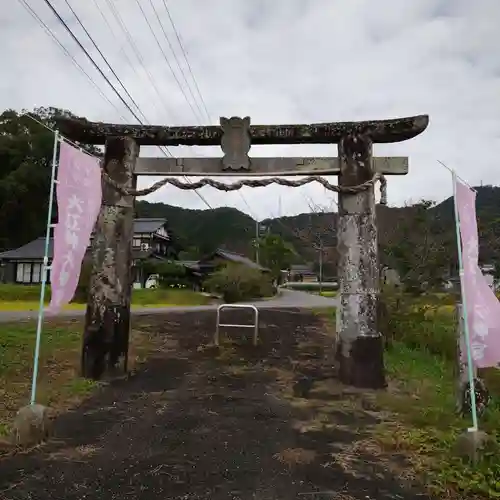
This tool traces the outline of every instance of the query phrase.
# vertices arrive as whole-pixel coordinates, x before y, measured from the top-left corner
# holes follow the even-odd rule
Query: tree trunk
[[[132,281],[132,248],[134,205],[134,197],[122,195],[103,181],[103,196],[102,205],[96,225],[92,251],[92,274],[90,279],[89,296],[86,313],[82,352],[81,366],[82,376],[99,380],[106,373],[110,375],[115,373],[121,357],[126,371],[127,365],[130,322],[130,308]],[[139,147],[133,139],[125,137],[107,139],[104,163],[104,169],[111,178],[127,188],[135,188],[134,166],[139,153]]]
[[[339,375],[342,382],[356,387],[378,389],[386,386],[383,356],[384,347],[382,337],[377,328],[377,306],[379,287],[377,235],[374,187],[357,194],[339,193],[338,251],[339,255],[338,274],[340,288],[339,329],[337,336],[337,360],[339,364]],[[367,137],[360,134],[343,137],[339,144],[339,156],[341,164],[339,186],[352,186],[361,184],[372,177],[372,141]]]

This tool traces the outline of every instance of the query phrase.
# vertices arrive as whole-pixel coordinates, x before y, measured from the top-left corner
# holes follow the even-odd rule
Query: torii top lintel
[[[419,135],[427,128],[429,121],[428,115],[415,116],[384,120],[349,122],[337,122],[313,124],[279,125],[253,125],[248,128],[252,145],[329,143],[337,144],[343,136],[354,134],[368,135],[374,143],[391,143],[404,141]],[[220,145],[223,134],[222,126],[199,126],[171,127],[152,125],[129,125],[92,122],[82,119],[63,119],[58,119],[58,126],[61,133],[72,140],[87,144],[104,145],[107,137],[128,136],[135,138],[139,145],[171,146],[184,145],[200,145],[213,146]]]

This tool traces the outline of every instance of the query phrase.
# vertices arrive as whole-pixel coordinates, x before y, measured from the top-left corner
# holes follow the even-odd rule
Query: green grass
[[[141,306],[143,307],[150,306],[154,307],[164,305],[168,306],[201,305],[207,304],[211,301],[210,297],[194,291],[185,289],[165,288],[160,288],[156,289],[143,289],[133,290],[132,295],[132,305]]]
[[[397,415],[397,423],[387,422],[379,426],[378,433],[380,441],[386,450],[407,453],[416,469],[422,476],[430,490],[441,498],[500,498],[500,464],[497,457],[500,452],[500,393],[495,394],[492,403],[480,421],[480,428],[488,433],[492,440],[487,451],[480,462],[474,465],[458,457],[455,448],[457,436],[471,426],[470,418],[462,418],[457,415],[455,409],[455,393],[454,372],[452,363],[422,350],[413,349],[396,342],[386,354],[386,364],[389,378],[398,384],[398,389],[378,396],[383,408]]]
[[[193,305],[203,305],[210,302],[209,298],[201,294],[191,290],[174,288],[159,288],[157,289],[140,289],[132,291],[132,305],[143,307],[178,306]],[[0,311],[37,311],[39,306],[40,286],[33,285],[20,285],[0,284]],[[77,310],[85,308],[85,304],[79,303],[72,303],[67,305],[64,309],[69,310]],[[45,304],[48,304],[50,300],[50,287],[47,287],[45,298]]]
[[[294,289],[293,290],[307,291],[318,292],[320,286],[319,282],[288,282],[283,285],[284,288]],[[334,291],[338,290],[338,284],[330,282],[323,282],[321,286],[324,291],[328,290],[329,291]]]
[[[486,452],[479,463],[474,465],[459,457],[455,449],[457,437],[471,426],[470,415],[463,418],[456,413],[455,359],[456,353],[456,319],[447,308],[455,300],[449,296],[412,298],[389,308],[389,329],[391,345],[384,356],[389,383],[389,390],[378,393],[379,405],[389,414],[375,429],[374,438],[385,452],[390,454],[401,453],[407,456],[421,481],[436,498],[472,499],[500,498],[500,391],[500,370],[492,369],[480,372],[492,396],[492,402],[480,420],[480,429],[486,431],[491,439]],[[326,321],[333,329],[335,324],[335,310],[318,311],[320,315],[327,314]]]
[[[43,404],[60,408],[64,403],[84,397],[92,391],[96,384],[77,378],[77,371],[81,339],[81,325],[75,322],[53,325],[47,324],[43,331],[40,356],[40,371],[38,381],[37,401]],[[0,434],[5,433],[16,411],[22,406],[29,402],[33,363],[33,358],[35,338],[35,326],[34,322],[27,323],[5,324],[0,325],[0,400],[4,403],[0,407]]]
[[[392,389],[379,396],[382,407],[395,415],[395,421],[388,421],[380,425],[378,432],[379,439],[387,451],[407,453],[418,471],[431,491],[440,498],[500,498],[500,463],[497,458],[500,451],[500,370],[492,369],[480,373],[494,398],[486,413],[480,420],[480,428],[491,436],[492,441],[481,462],[474,466],[458,457],[455,448],[457,436],[471,426],[470,416],[462,418],[456,414],[456,390],[454,370],[456,359],[456,320],[452,311],[453,297],[443,295],[412,298],[405,297],[397,305],[388,300],[389,306],[388,320],[384,332],[391,340],[391,346],[386,353],[386,367]]]
[[[45,322],[42,334],[37,395],[37,402],[47,405],[55,412],[60,412],[78,403],[96,389],[97,383],[79,377],[79,367],[83,326],[82,321],[68,320],[57,320]],[[7,433],[14,417],[19,408],[29,403],[33,365],[36,326],[34,321],[0,324],[0,437]],[[129,354],[129,366],[132,370],[138,360],[143,359],[149,348],[150,337],[132,333]]]

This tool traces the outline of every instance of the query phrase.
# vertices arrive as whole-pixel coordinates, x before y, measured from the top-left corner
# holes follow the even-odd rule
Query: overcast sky
[[[162,54],[136,0],[68,0],[150,123],[170,125],[208,123],[192,80],[165,7],[166,2],[213,123],[218,124],[219,116],[250,116],[253,124],[301,123],[390,118],[418,114],[430,114],[430,126],[420,137],[394,145],[375,145],[374,154],[410,156],[410,175],[389,179],[389,204],[398,205],[423,198],[439,200],[451,195],[450,174],[437,163],[438,159],[455,169],[469,184],[500,184],[500,0],[167,0],[139,0],[167,58]],[[9,9],[0,9],[0,42],[3,71],[0,82],[0,109],[45,106],[63,107],[91,120],[119,122],[137,123],[41,0],[25,0],[49,26],[114,105],[104,99],[17,0],[9,0]],[[243,197],[204,188],[200,191],[211,206],[231,205],[250,213],[259,218],[308,212],[308,198],[322,205],[332,205],[332,198],[319,185],[293,189],[273,187],[243,190]],[[261,156],[337,155],[334,146],[253,147],[251,154]],[[193,193],[166,187],[146,199],[194,208],[205,208],[203,202]],[[51,1],[106,73],[112,76],[68,9],[66,0]],[[174,156],[220,155],[220,148],[170,148]],[[191,87],[190,92],[152,8],[153,4]],[[115,5],[139,55],[139,59],[109,5]],[[141,187],[152,183],[156,178],[142,178]],[[159,155],[144,147],[141,155]],[[196,95],[200,112],[191,94]],[[171,64],[178,82],[167,65]]]

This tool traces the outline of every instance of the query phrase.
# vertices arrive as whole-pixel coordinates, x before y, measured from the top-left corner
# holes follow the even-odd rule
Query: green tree
[[[402,283],[408,291],[419,293],[426,289],[440,286],[449,273],[454,261],[454,246],[453,232],[448,231],[443,221],[433,209],[434,202],[424,200],[408,208],[409,208],[405,218],[400,220],[390,239],[381,245],[381,260],[383,264],[395,269],[399,272]]]
[[[75,117],[68,111],[51,108],[38,108],[31,112],[19,113],[13,110],[5,110],[0,117],[0,249],[14,248],[42,235],[45,229],[50,181],[54,137],[52,132],[32,119],[29,115],[51,128],[55,127],[58,117]],[[95,154],[100,152],[95,148],[86,146],[87,150]]]
[[[269,233],[258,239],[259,251],[259,258],[262,265],[270,269],[274,279],[279,279],[281,270],[289,268],[295,254],[295,252],[291,246],[279,235],[271,233]]]

